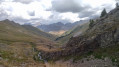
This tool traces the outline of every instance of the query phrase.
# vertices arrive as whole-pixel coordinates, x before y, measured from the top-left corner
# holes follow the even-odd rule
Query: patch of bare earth
[[[65,33],[67,31],[61,30],[59,31],[51,31],[48,33],[59,36]]]

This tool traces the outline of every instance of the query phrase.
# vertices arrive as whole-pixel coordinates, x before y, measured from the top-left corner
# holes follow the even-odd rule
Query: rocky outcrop
[[[100,48],[106,47],[117,44],[119,43],[119,7],[116,8],[108,13],[108,14],[101,18],[94,21],[94,26],[89,29],[85,32],[79,36],[70,38],[70,39],[66,45],[64,45],[66,46],[61,48],[63,49],[58,51],[52,52],[46,52],[42,51],[42,55],[44,59],[55,59],[66,56],[73,55],[79,55],[84,54],[90,51],[94,51],[96,49],[102,47]]]

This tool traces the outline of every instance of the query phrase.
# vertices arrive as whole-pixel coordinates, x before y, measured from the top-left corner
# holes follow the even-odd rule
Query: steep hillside
[[[104,60],[103,59],[107,58],[106,57],[110,58],[114,65],[118,66],[119,67],[119,46],[118,48],[119,44],[119,7],[117,7],[111,11],[103,17],[100,18],[94,21],[87,31],[83,33],[79,36],[75,37],[71,37],[67,44],[62,49],[58,51],[50,52],[45,52],[43,51],[42,55],[44,59],[51,60],[56,60],[60,58],[60,59],[65,58],[73,58],[74,60],[74,61],[78,59],[84,58],[92,55],[96,58]],[[111,66],[106,66],[109,67],[113,67]],[[106,65],[102,66],[102,67],[106,67],[104,66]]]
[[[53,40],[57,37],[53,35],[42,31],[39,29],[30,25],[22,25],[26,30],[34,35],[46,37],[47,38]]]
[[[73,28],[70,30],[61,35],[60,37],[56,38],[56,41],[58,41],[63,44],[65,44],[71,37],[75,37],[79,35],[87,30],[89,26],[89,23],[84,23],[86,24],[79,25],[74,28]]]
[[[38,29],[34,27],[26,25],[23,25],[23,26],[16,23],[12,21],[6,20],[2,21],[0,21],[0,66],[5,67],[15,67],[13,66],[18,67],[37,67],[39,66],[44,67],[44,64],[38,62],[38,58],[36,56],[38,53],[36,49],[36,48],[38,49],[42,49],[37,47],[39,47],[46,48],[44,49],[49,49],[49,46],[55,46],[56,43],[51,40],[52,39],[53,39],[52,35],[46,33],[41,31]]]
[[[1,31],[0,36],[1,37],[0,40],[6,41],[4,40],[11,41],[16,41],[14,40],[19,41],[28,41],[28,42],[32,41],[33,38],[39,38],[40,37],[42,39],[46,39],[43,37],[52,38],[53,38],[53,36],[44,32],[43,32],[36,28],[31,26],[24,25],[22,26],[18,24],[13,22],[14,21],[4,20],[5,21],[0,21],[0,33]]]

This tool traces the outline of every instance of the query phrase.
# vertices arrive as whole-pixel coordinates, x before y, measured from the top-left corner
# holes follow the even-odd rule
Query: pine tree
[[[107,13],[105,7],[102,12],[101,11],[101,15],[100,18],[105,16]]]
[[[117,2],[116,5],[117,8],[119,6]]]
[[[89,28],[93,27],[94,23],[94,21],[95,20],[91,19],[90,20]]]

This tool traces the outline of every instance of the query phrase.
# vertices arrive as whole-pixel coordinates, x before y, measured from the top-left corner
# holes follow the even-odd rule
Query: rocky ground
[[[113,66],[112,61],[108,58],[102,59],[104,60],[100,59],[88,58],[84,58],[75,62],[72,61],[74,60],[65,61],[59,60],[61,61],[57,61],[54,63],[46,63],[46,67],[116,67],[118,66]]]
[[[119,47],[118,49],[119,45],[119,7],[116,7],[116,8],[112,10],[107,14],[103,17],[96,19],[89,28],[87,31],[76,37],[71,37],[70,39],[65,46],[60,49],[62,50],[49,52],[42,51],[42,56],[44,59],[49,61],[50,60],[56,60],[54,61],[64,58],[68,58],[66,57],[72,56],[69,58],[73,58],[77,56],[81,57],[83,55],[96,55],[94,56],[99,58],[98,59],[104,56],[105,57],[109,57],[113,63],[118,63],[115,65],[119,66]],[[105,67],[105,66],[103,63],[106,63],[102,60],[98,60],[96,59],[94,60],[88,61],[79,65],[83,65],[85,66],[84,67],[88,67],[92,66],[89,64],[93,64],[95,65],[91,67],[96,67],[95,64],[96,64],[100,67],[100,65],[104,65],[101,67]],[[106,66],[107,67],[114,67],[109,65],[110,66]],[[109,62],[105,62],[109,64],[111,63]],[[77,64],[76,67],[78,66]],[[83,66],[80,66],[82,67],[83,67]],[[94,62],[96,63],[93,63]]]

